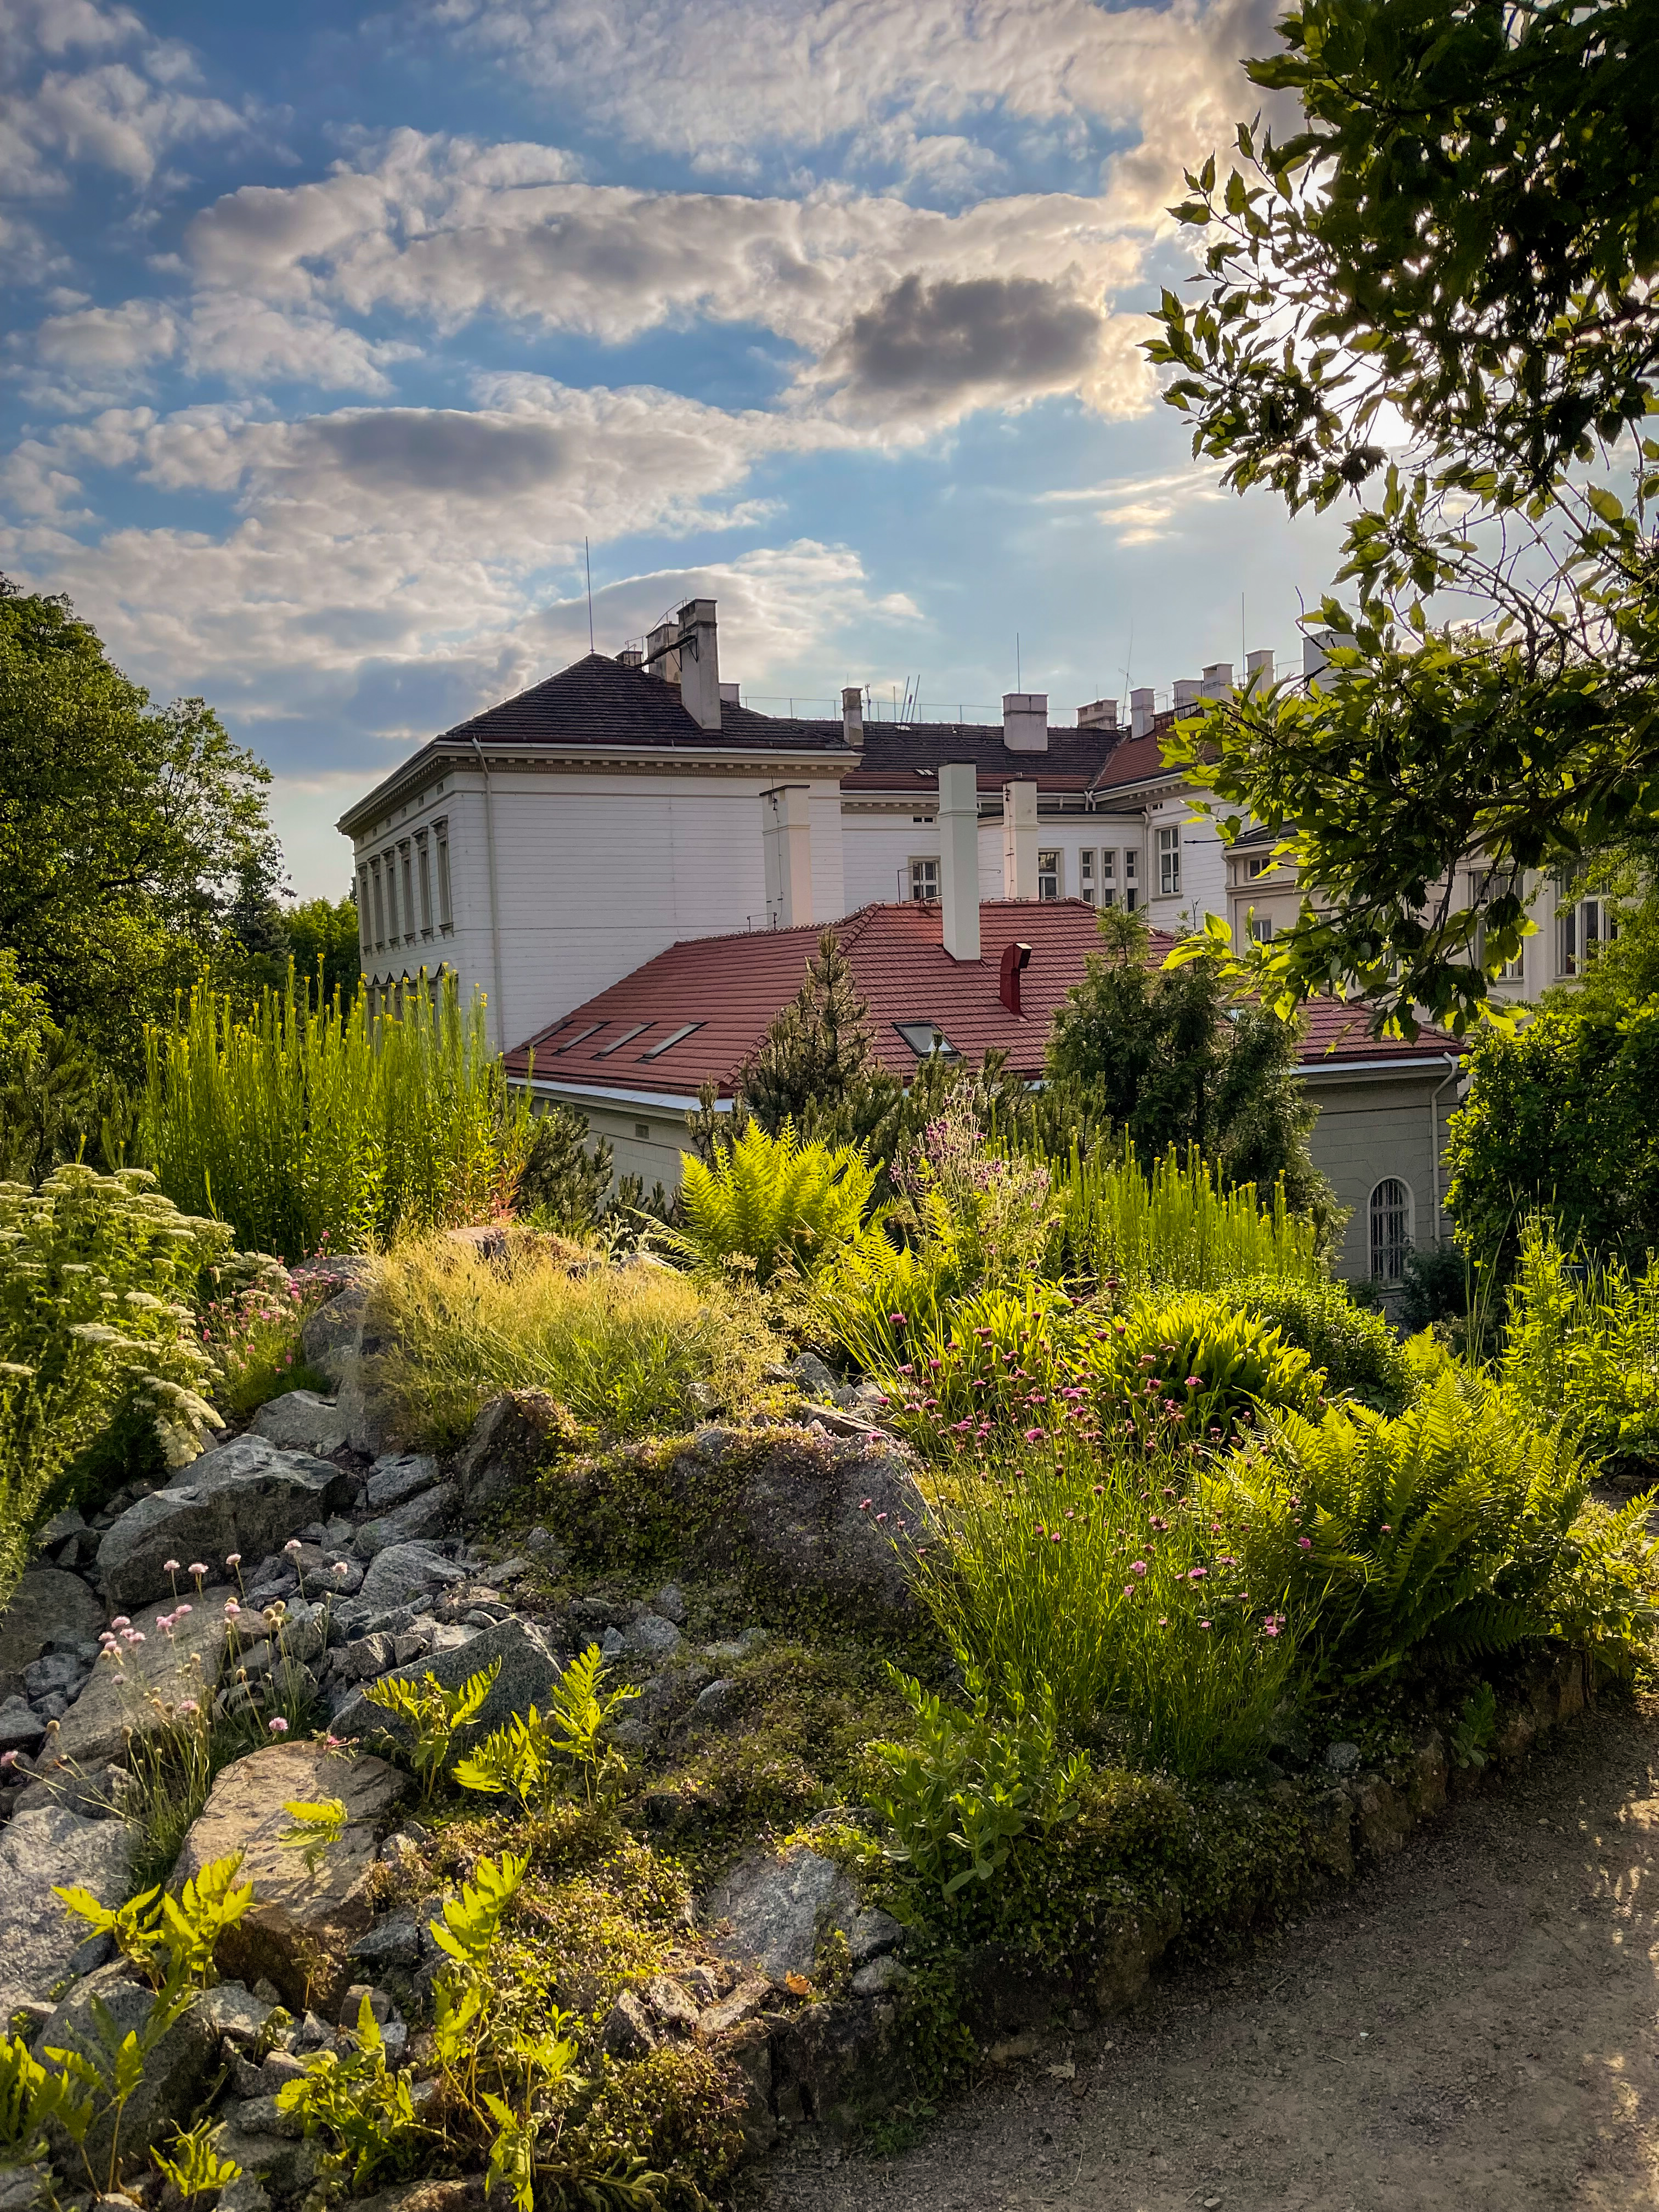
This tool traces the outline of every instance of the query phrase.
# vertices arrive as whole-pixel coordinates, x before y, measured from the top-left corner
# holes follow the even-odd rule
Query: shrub
[[[1254,1184],[1225,1188],[1194,1147],[1182,1158],[1172,1147],[1143,1170],[1132,1145],[1115,1156],[1101,1148],[1085,1157],[1074,1147],[1064,1167],[1055,1166],[1055,1186],[1070,1265],[1102,1280],[1112,1279],[1131,1290],[1152,1287],[1215,1289],[1248,1276],[1317,1283],[1325,1277],[1315,1222],[1290,1210],[1282,1184],[1275,1185],[1270,1204],[1261,1205]]]
[[[400,1014],[371,1017],[364,989],[351,1002],[316,1003],[290,969],[285,993],[263,992],[256,1017],[244,1021],[210,992],[198,990],[177,1029],[149,1031],[142,1141],[170,1195],[234,1224],[238,1242],[296,1260],[323,1247],[347,1251],[389,1242],[397,1232],[476,1221],[505,1207],[532,1137],[527,1098],[509,1099],[500,1061],[489,1048],[482,1000],[463,1011],[453,978],[406,986]]]
[[[1288,1413],[1271,1419],[1265,1434],[1202,1481],[1201,1493],[1255,1589],[1280,1588],[1297,1639],[1316,1679],[1324,1684],[1374,1682],[1413,1661],[1456,1667],[1552,1634],[1591,1634],[1616,1644],[1645,1634],[1651,1621],[1651,1543],[1644,1552],[1639,1531],[1647,1501],[1625,1514],[1581,1517],[1587,1493],[1577,1454],[1560,1432],[1528,1428],[1498,1392],[1448,1365],[1404,1413],[1394,1419],[1359,1407],[1332,1407],[1317,1424]]]
[[[1565,1417],[1583,1449],[1595,1456],[1659,1460],[1659,1272],[1651,1255],[1642,1274],[1632,1276],[1619,1261],[1570,1263],[1542,1218],[1534,1215],[1523,1227],[1517,1271],[1508,1294],[1499,1366],[1505,1390],[1515,1405],[1534,1421]]]
[[[503,1391],[535,1387],[548,1390],[580,1421],[620,1435],[684,1425],[717,1404],[742,1403],[775,1346],[763,1318],[738,1285],[703,1287],[662,1265],[608,1266],[586,1257],[574,1270],[526,1237],[504,1262],[492,1264],[460,1241],[436,1237],[403,1244],[377,1263],[371,1295],[376,1328],[386,1346],[374,1365],[376,1385],[386,1394],[398,1433],[437,1449],[459,1445],[483,1403]]]
[[[775,1138],[752,1120],[734,1144],[717,1150],[712,1166],[686,1156],[681,1194],[684,1234],[671,1232],[668,1242],[702,1268],[718,1268],[737,1259],[752,1262],[756,1280],[763,1285],[787,1266],[810,1274],[865,1232],[865,1215],[872,1206],[874,1178],[858,1146],[832,1147],[799,1140],[787,1121]]]
[[[1401,1411],[1409,1398],[1412,1384],[1410,1366],[1398,1337],[1382,1315],[1357,1305],[1346,1284],[1334,1280],[1302,1281],[1269,1276],[1251,1278],[1237,1285],[1234,1294],[1243,1310],[1276,1328],[1288,1343],[1299,1346],[1325,1374],[1328,1395],[1348,1392],[1378,1410],[1392,1413]]]
[[[924,1241],[948,1247],[970,1279],[984,1281],[1020,1280],[1045,1268],[1055,1216],[1049,1169],[1039,1163],[1005,1153],[986,1144],[969,1098],[957,1091],[896,1166],[895,1181],[908,1204],[902,1211],[907,1224]]]

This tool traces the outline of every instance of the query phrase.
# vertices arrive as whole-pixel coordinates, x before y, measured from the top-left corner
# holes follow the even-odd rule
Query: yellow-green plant
[[[532,1705],[527,1716],[514,1715],[454,1767],[453,1779],[463,1787],[484,1794],[514,1796],[526,1813],[544,1818],[557,1800],[569,1765],[581,1772],[588,1804],[613,1792],[628,1772],[620,1753],[603,1742],[604,1735],[618,1708],[641,1694],[631,1685],[602,1696],[599,1686],[605,1665],[599,1646],[592,1644],[573,1660],[552,1686],[546,1715]]]
[[[128,1960],[146,1972],[159,1987],[213,1984],[215,1947],[225,1931],[240,1922],[253,1902],[253,1885],[237,1881],[244,1856],[240,1851],[218,1858],[186,1881],[176,1899],[157,1886],[112,1908],[106,1906],[82,1886],[55,1887],[53,1893],[70,1912],[88,1921],[92,1936],[108,1936]]]
[[[220,2154],[212,2140],[217,2123],[209,2117],[188,2130],[176,2129],[170,2157],[153,2147],[150,2156],[160,2172],[181,2197],[187,2199],[206,2193],[216,2193],[241,2178],[243,2169],[234,2159]]]
[[[98,2043],[92,2052],[48,2046],[45,2054],[82,2095],[71,2104],[71,2090],[58,2118],[79,2148],[94,2191],[106,2195],[117,2190],[121,2172],[120,2135],[126,2106],[142,2085],[151,2057],[192,2002],[191,1993],[179,1983],[170,1981],[157,1992],[140,2027],[124,2032],[104,1999],[94,1996],[89,2008]],[[104,2100],[103,2118],[110,2122],[110,2145],[106,2172],[101,2178],[94,2171],[86,2147],[100,2096]]]
[[[1616,1259],[1605,1261],[1563,1251],[1545,1218],[1534,1215],[1522,1226],[1519,1263],[1508,1293],[1498,1367],[1508,1396],[1533,1419],[1566,1419],[1584,1450],[1595,1456],[1659,1461],[1659,1263],[1651,1254],[1643,1272],[1634,1274]]]
[[[289,1817],[289,1826],[283,1831],[278,1839],[281,1847],[301,1851],[307,1872],[313,1875],[325,1855],[339,1841],[347,1824],[347,1809],[342,1799],[331,1798],[319,1801],[285,1801],[283,1808]]]
[[[1102,1279],[1115,1278],[1125,1288],[1213,1289],[1249,1275],[1317,1282],[1326,1275],[1315,1222],[1290,1210],[1281,1183],[1265,1202],[1252,1183],[1225,1188],[1194,1148],[1182,1159],[1173,1148],[1144,1169],[1131,1146],[1115,1154],[1103,1146],[1085,1156],[1074,1145],[1069,1158],[1053,1165],[1054,1194],[1073,1265]]]
[[[47,2126],[55,2122],[77,2143],[82,2141],[94,2113],[92,2100],[61,2068],[46,2066],[33,2057],[24,2037],[0,2033],[0,2166],[25,2163],[42,2154]]]
[[[681,1204],[685,1229],[666,1237],[672,1248],[702,1268],[718,1269],[740,1259],[752,1263],[756,1279],[763,1285],[785,1267],[811,1274],[864,1233],[873,1233],[881,1212],[874,1205],[875,1175],[859,1145],[833,1146],[800,1140],[788,1121],[771,1137],[752,1119],[734,1144],[717,1147],[712,1167],[688,1155],[684,1160]]]
[[[421,1784],[423,1802],[430,1801],[443,1771],[455,1732],[478,1715],[500,1672],[502,1662],[499,1658],[466,1680],[459,1690],[447,1690],[429,1669],[418,1681],[390,1674],[370,1685],[364,1693],[368,1701],[393,1716],[405,1733],[392,1736],[398,1749],[406,1752]]]
[[[325,2168],[337,2186],[343,2181],[359,2194],[378,2169],[405,2160],[428,2133],[416,2110],[410,2070],[388,2067],[384,2039],[366,1990],[361,1999],[352,2048],[348,2053],[325,2047],[307,2062],[304,2075],[284,2083],[277,2094],[278,2109],[300,2119],[307,2137],[321,2130],[331,2139]]]

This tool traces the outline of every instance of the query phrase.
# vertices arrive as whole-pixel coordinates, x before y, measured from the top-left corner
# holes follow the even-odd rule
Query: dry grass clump
[[[778,1352],[756,1295],[742,1287],[699,1285],[674,1269],[636,1263],[617,1266],[559,1243],[514,1240],[494,1259],[461,1240],[440,1237],[404,1242],[376,1263],[371,1330],[385,1346],[374,1363],[374,1384],[388,1400],[394,1426],[407,1440],[441,1450],[459,1445],[482,1406],[501,1391],[540,1387],[564,1403],[577,1419],[617,1437],[683,1425],[715,1412],[744,1407],[759,1388],[761,1366]]]

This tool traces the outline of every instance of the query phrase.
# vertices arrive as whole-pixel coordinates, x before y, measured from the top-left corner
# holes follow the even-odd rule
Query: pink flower
[[[297,1555],[302,1548],[300,1540],[296,1538],[290,1538],[284,1546],[284,1553],[290,1556]]]
[[[1201,1566],[1195,1566],[1188,1571],[1188,1579],[1195,1584],[1206,1578],[1207,1570]]]
[[[1201,1629],[1209,1630],[1212,1626],[1211,1620],[1203,1618],[1198,1624]]]
[[[1024,1439],[1030,1444],[1042,1440],[1045,1431],[1040,1427],[1033,1427],[1024,1431]]]
[[[1309,1552],[1312,1549],[1311,1540],[1304,1535],[1297,1538],[1297,1548],[1304,1552]]]
[[[177,1710],[180,1716],[194,1716],[199,1713],[200,1709],[198,1702],[192,1698],[181,1701]]]
[[[1384,1534],[1392,1534],[1391,1524],[1381,1524],[1380,1529],[1380,1533]]]
[[[1264,1632],[1268,1637],[1277,1638],[1286,1624],[1286,1616],[1274,1613],[1267,1615],[1263,1623]]]
[[[192,1562],[187,1571],[192,1577],[198,1578],[204,1577],[208,1571],[204,1563]]]
[[[1132,1584],[1124,1586],[1123,1595],[1127,1598],[1131,1597],[1134,1593],[1136,1585]]]
[[[174,1559],[170,1559],[163,1563],[163,1567],[162,1571],[170,1574],[174,1574],[180,1571],[180,1563]]]
[[[112,1617],[111,1626],[113,1630],[123,1631],[131,1626],[130,1617],[123,1615]]]
[[[866,1497],[860,1501],[860,1511],[870,1510],[873,1504],[873,1498]]]
[[[1131,1563],[1129,1571],[1139,1577],[1145,1577],[1149,1571],[1147,1563],[1143,1560],[1137,1560]]]
[[[242,1607],[234,1598],[225,1601],[224,1613],[227,1619],[233,1620],[240,1616]]]
[[[336,1577],[343,1578],[350,1573],[350,1565],[343,1559],[334,1563],[332,1572]]]
[[[227,1566],[234,1569],[239,1566],[242,1557],[238,1551],[227,1555],[226,1561]]]
[[[131,1646],[136,1646],[143,1644],[146,1639],[143,1632],[129,1629],[123,1632],[124,1640]]]
[[[285,1735],[289,1730],[289,1722],[279,1715],[269,1720],[267,1725],[269,1732],[276,1735]]]
[[[18,1755],[15,1749],[9,1749],[3,1753],[0,1753],[0,1767],[9,1769],[15,1765]]]
[[[1186,1388],[1189,1390],[1196,1389],[1202,1387],[1202,1378],[1195,1375],[1190,1375],[1186,1380]]]

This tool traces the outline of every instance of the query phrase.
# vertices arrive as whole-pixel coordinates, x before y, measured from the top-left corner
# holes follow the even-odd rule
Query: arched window
[[[1408,1185],[1398,1178],[1389,1177],[1378,1182],[1370,1193],[1369,1212],[1370,1274],[1383,1283],[1397,1283],[1404,1278],[1407,1260],[1412,1248],[1412,1194]]]

